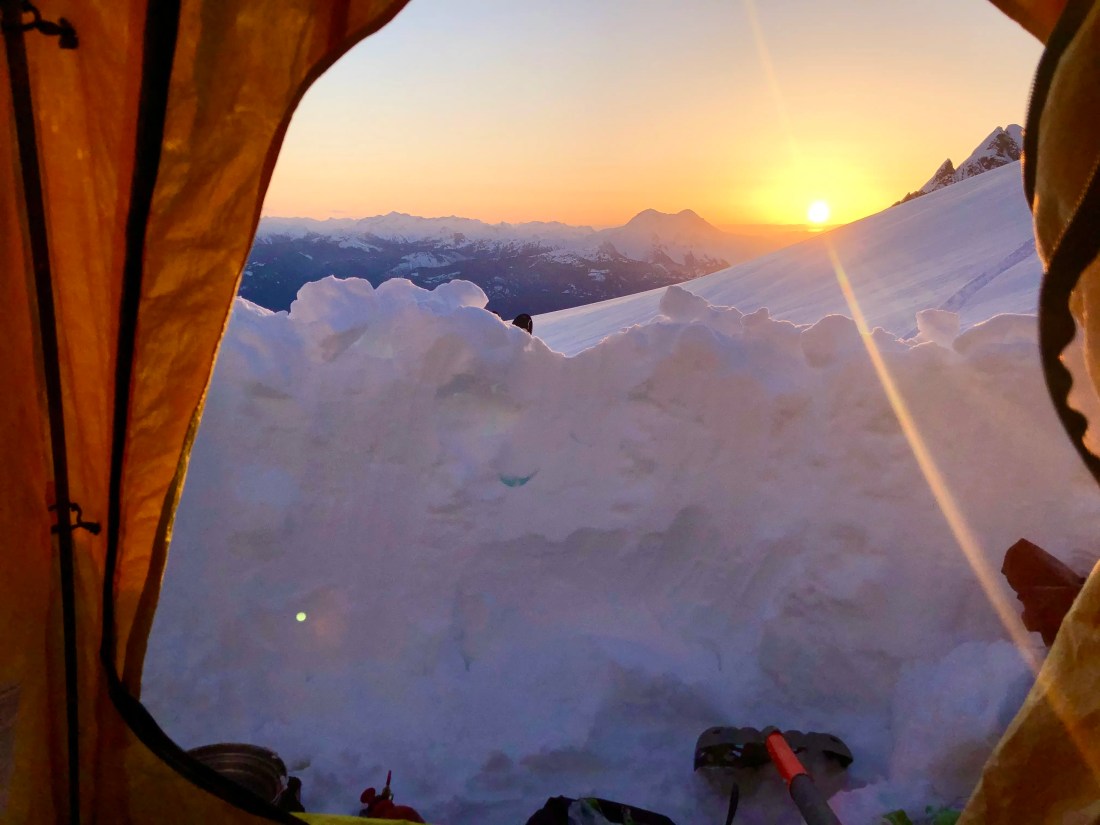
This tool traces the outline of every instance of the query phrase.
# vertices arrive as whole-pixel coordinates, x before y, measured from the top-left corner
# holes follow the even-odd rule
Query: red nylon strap
[[[765,743],[768,752],[773,762],[789,787],[795,776],[807,774],[806,770],[791,748],[781,732],[775,731],[766,736]]]

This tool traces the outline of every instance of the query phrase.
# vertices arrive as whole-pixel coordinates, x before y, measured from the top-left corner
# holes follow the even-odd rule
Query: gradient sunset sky
[[[803,222],[810,202],[826,200],[837,223],[875,213],[924,183],[947,156],[958,164],[994,127],[1023,122],[1031,77],[1040,53],[1039,44],[984,0],[453,0],[414,0],[390,25],[352,50],[309,90],[292,122],[264,206],[265,215],[357,218],[396,210],[423,216],[459,215],[490,221],[552,220],[598,226],[619,225],[646,207],[672,213],[690,207],[714,224]]]

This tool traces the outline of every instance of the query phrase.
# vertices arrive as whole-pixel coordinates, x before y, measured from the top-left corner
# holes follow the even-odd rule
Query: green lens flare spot
[[[307,614],[304,612],[298,612],[295,617],[298,622],[304,622],[307,618]]]

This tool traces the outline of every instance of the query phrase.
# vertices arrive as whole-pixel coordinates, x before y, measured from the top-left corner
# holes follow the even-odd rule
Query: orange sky
[[[983,0],[767,0],[555,0],[413,0],[391,25],[349,53],[310,89],[292,123],[265,203],[264,214],[324,217],[359,217],[394,211],[430,216],[455,214],[490,221],[554,220],[599,226],[619,225],[646,207],[673,213],[691,207],[714,224],[802,222],[811,201],[830,203],[833,221],[844,222],[878,211],[924,183],[947,156],[960,162],[994,127],[1023,122],[1029,84],[1040,46]]]

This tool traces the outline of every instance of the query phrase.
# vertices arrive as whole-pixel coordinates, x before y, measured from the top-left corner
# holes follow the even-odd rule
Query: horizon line
[[[591,224],[575,224],[560,220],[537,219],[516,221],[491,221],[480,218],[456,214],[425,216],[394,210],[388,212],[359,216],[334,214],[323,218],[307,215],[294,215],[261,213],[260,220],[268,219],[297,220],[320,222],[337,221],[362,221],[374,218],[383,218],[393,215],[430,221],[454,219],[474,221],[489,226],[519,226],[533,224],[554,224],[577,229],[587,229],[595,231],[623,226],[646,212],[655,212],[664,216],[674,217],[685,212],[691,212],[709,225],[724,232],[724,227],[764,228],[799,230],[815,232],[838,227],[850,222],[840,222],[820,224],[813,224],[808,222],[794,223],[773,223],[757,221],[744,222],[716,223],[704,217],[696,210],[689,208],[682,209],[678,212],[665,212],[649,207],[635,213],[623,223],[599,225]]]

